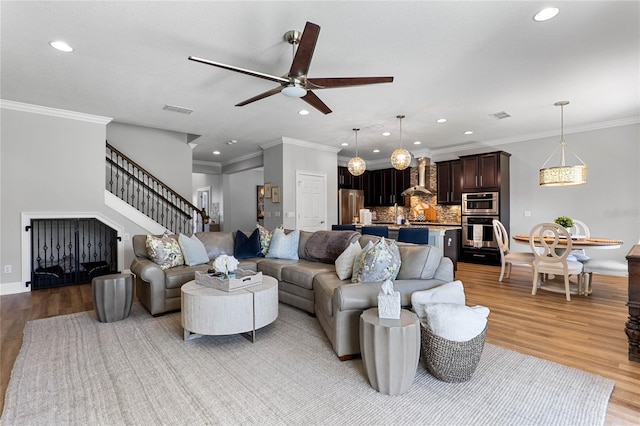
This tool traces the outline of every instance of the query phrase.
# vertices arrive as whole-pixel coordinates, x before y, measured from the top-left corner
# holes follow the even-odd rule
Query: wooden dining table
[[[611,239],[607,238],[581,237],[576,236],[571,238],[572,247],[583,248],[605,248],[614,249],[619,248],[623,244],[622,240]],[[529,244],[530,235],[524,234],[519,234],[512,237],[516,243]],[[558,242],[558,247],[566,247],[567,245],[566,240],[560,239]],[[547,242],[554,242],[553,238],[545,239]],[[540,245],[540,242],[536,239],[536,246]]]

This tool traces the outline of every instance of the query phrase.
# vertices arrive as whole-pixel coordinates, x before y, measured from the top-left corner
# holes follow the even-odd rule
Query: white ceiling
[[[403,114],[403,145],[415,153],[445,153],[470,143],[491,144],[559,134],[560,110],[552,104],[563,99],[571,102],[564,110],[565,132],[636,121],[640,115],[640,1],[476,1],[406,2],[402,1],[274,2],[265,1],[131,2],[34,2],[1,1],[1,99],[111,117],[116,121],[200,135],[193,159],[224,164],[261,152],[259,146],[284,136],[334,147],[349,143],[338,155],[348,158],[355,154],[353,127],[359,127],[359,155],[372,163],[386,161],[399,143],[397,114]],[[310,70],[309,77],[394,76],[394,83],[315,91],[334,112],[325,116],[298,99],[276,95],[243,107],[233,105],[274,87],[276,83],[186,60],[191,55],[275,75],[288,73],[293,49],[282,37],[288,29],[302,30],[307,20],[322,27]],[[560,13],[550,21],[536,24],[531,16],[550,3],[560,8]],[[47,42],[60,39],[76,49],[69,55],[52,49]],[[162,110],[165,103],[195,109],[189,116]],[[489,114],[506,111],[513,116],[499,121]],[[303,107],[311,111],[306,117],[297,113]],[[393,134],[387,138],[380,135],[385,129]],[[435,123],[442,116],[449,120],[444,124]]]

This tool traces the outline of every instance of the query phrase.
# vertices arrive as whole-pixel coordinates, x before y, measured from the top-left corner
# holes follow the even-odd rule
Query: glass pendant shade
[[[410,164],[412,158],[410,152],[403,148],[398,148],[392,153],[391,158],[391,163],[394,168],[399,170],[403,170],[407,168]]]
[[[360,176],[365,172],[366,168],[366,163],[362,158],[358,156],[358,143],[357,132],[361,129],[354,128],[356,149],[356,156],[350,159],[347,166],[350,173],[355,176]]]
[[[365,172],[366,168],[366,164],[364,160],[360,157],[352,157],[348,163],[348,169],[351,174],[355,176],[359,176],[363,174]]]
[[[586,184],[586,179],[588,170],[586,164],[571,149],[567,147],[564,140],[563,121],[563,107],[570,103],[567,101],[559,101],[553,105],[561,107],[561,137],[560,144],[543,165],[539,172],[539,186],[570,186]],[[565,148],[572,152],[573,154],[582,164],[570,166],[565,164]],[[560,148],[561,162],[560,166],[549,167],[545,167],[554,155]]]
[[[391,156],[391,163],[394,168],[398,170],[403,170],[407,168],[410,164],[411,160],[411,155],[408,150],[402,148],[402,119],[406,117],[403,115],[399,115],[395,118],[398,118],[400,123],[399,125],[400,143],[400,148],[394,150]]]

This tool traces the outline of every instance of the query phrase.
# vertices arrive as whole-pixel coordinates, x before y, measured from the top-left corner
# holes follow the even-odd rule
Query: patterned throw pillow
[[[264,227],[257,223],[257,229],[259,230],[260,238],[260,243],[263,256],[266,255],[269,249],[272,237],[273,232],[268,230]],[[282,224],[276,228],[277,229],[282,229]]]
[[[358,282],[355,277],[360,275],[362,267],[362,261],[367,252],[372,249],[374,244],[373,241],[369,241],[361,251],[355,257],[353,261],[352,270],[352,277],[351,282]]]
[[[300,232],[299,230],[292,231],[287,236],[282,228],[276,228],[273,233],[269,249],[266,255],[266,258],[274,258],[295,260],[299,260],[298,251]]]
[[[397,246],[395,240],[388,240],[382,237],[361,259],[361,265],[358,274],[352,277],[352,281],[357,282],[379,282],[387,280],[393,280],[397,277],[401,264],[400,254]]]
[[[335,263],[336,272],[340,280],[351,278],[353,270],[353,264],[356,257],[362,250],[360,245],[358,241],[352,243],[336,258]]]
[[[159,265],[163,270],[173,267],[183,265],[184,261],[178,242],[168,234],[165,234],[161,237],[147,235],[146,244],[148,256],[153,262]]]

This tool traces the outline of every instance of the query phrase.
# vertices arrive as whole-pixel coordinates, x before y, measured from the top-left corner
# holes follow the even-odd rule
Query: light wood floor
[[[487,341],[493,344],[576,368],[612,379],[616,384],[607,412],[606,423],[610,425],[640,424],[640,364],[628,361],[628,344],[624,329],[628,314],[625,304],[627,300],[627,278],[594,276],[594,290],[591,296],[574,296],[571,302],[566,302],[564,295],[541,291],[535,296],[531,295],[530,270],[525,267],[514,267],[512,277],[498,284],[499,267],[460,263],[456,277],[464,282],[468,305],[483,305],[491,308]],[[4,397],[13,364],[21,346],[25,321],[93,309],[89,284],[0,297],[0,373],[0,410],[4,404]]]

